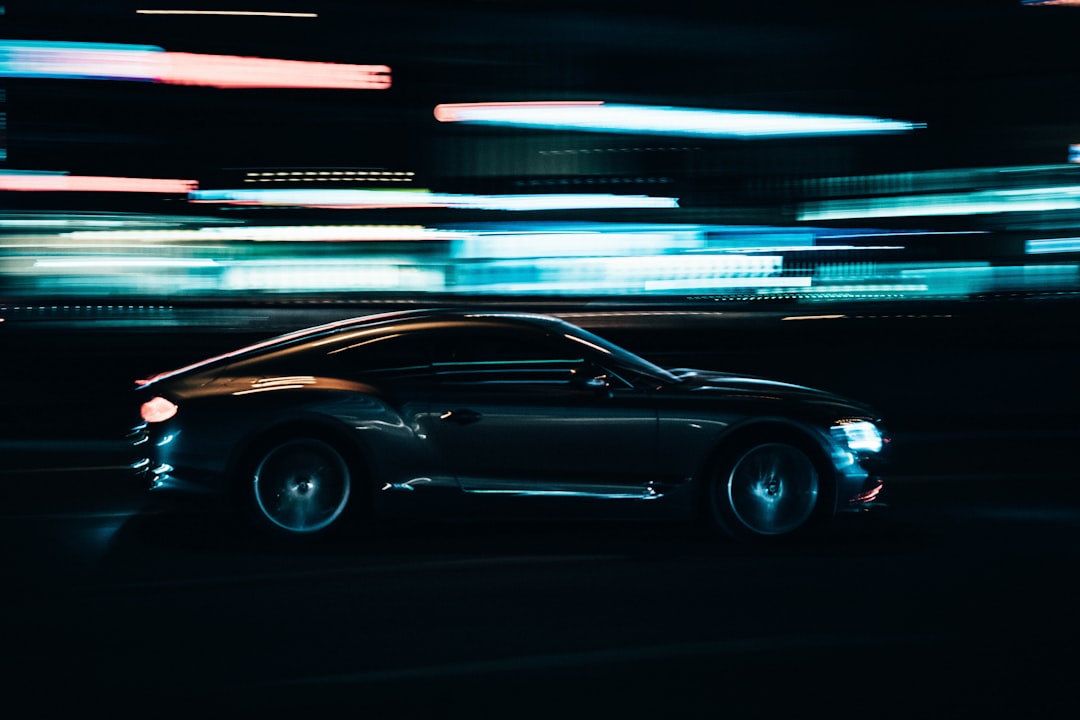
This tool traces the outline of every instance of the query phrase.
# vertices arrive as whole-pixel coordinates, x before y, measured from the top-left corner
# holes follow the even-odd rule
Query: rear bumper
[[[222,485],[220,473],[192,468],[177,460],[180,456],[173,442],[178,433],[172,433],[165,427],[142,424],[132,429],[127,436],[131,453],[129,467],[146,489],[157,492],[170,491],[184,494],[205,495],[216,494]]]

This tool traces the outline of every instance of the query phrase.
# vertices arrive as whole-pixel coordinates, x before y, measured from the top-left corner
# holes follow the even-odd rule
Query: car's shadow
[[[939,539],[943,530],[936,524],[885,506],[866,513],[841,514],[825,525],[795,537],[757,542],[733,541],[695,521],[692,516],[647,513],[635,510],[598,512],[590,503],[540,502],[531,499],[526,503],[505,502],[483,503],[481,508],[458,507],[451,512],[388,513],[371,518],[365,523],[333,534],[310,537],[278,537],[260,533],[227,514],[189,507],[154,510],[135,517],[125,525],[117,539],[116,548],[188,557],[237,556],[261,557],[270,555],[317,558],[341,556],[374,561],[405,561],[432,557],[505,558],[517,556],[574,557],[603,555],[645,557],[657,559],[696,556],[878,555],[896,550],[920,548]]]

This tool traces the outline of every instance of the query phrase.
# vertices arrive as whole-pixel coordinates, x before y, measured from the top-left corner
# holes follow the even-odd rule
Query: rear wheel
[[[814,516],[822,486],[822,480],[814,461],[807,452],[795,444],[779,441],[765,441],[744,445],[726,461],[718,464],[709,482],[708,493],[710,515],[716,525],[728,535],[736,539],[759,539],[785,537],[804,528]]]
[[[257,520],[264,528],[288,535],[309,535],[321,533],[334,526],[345,512],[353,492],[353,476],[343,454],[329,442],[313,437],[301,437],[276,441],[263,449],[254,463],[251,484],[252,509]]]

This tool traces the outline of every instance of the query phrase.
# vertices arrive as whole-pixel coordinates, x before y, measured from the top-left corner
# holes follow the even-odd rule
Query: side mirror
[[[582,365],[572,369],[570,373],[570,385],[575,388],[592,390],[598,393],[606,393],[610,388],[606,371],[599,367],[591,363],[586,363]]]

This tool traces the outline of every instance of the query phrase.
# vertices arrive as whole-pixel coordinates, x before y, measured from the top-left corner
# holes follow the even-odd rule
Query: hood
[[[870,406],[830,392],[806,386],[747,375],[686,368],[677,368],[668,370],[681,381],[679,387],[684,390],[695,394],[717,392],[737,396],[751,396],[769,399],[806,401],[835,406],[855,414],[865,415],[870,418],[876,418],[878,413]]]

